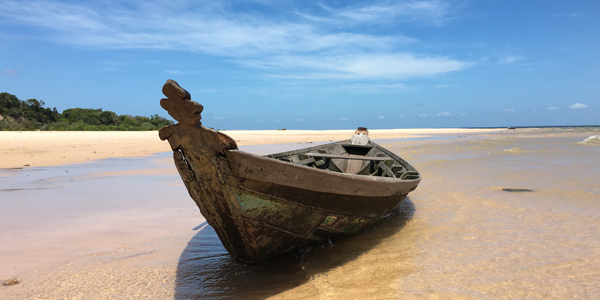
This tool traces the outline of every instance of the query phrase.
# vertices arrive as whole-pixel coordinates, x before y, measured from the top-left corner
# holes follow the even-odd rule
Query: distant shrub
[[[25,101],[20,100],[14,95],[4,92],[0,94],[0,130],[25,130],[88,131],[98,131],[119,130],[123,131],[138,130],[157,130],[167,125],[172,125],[173,122],[156,114],[149,117],[142,116],[118,115],[111,111],[104,111],[101,109],[93,109],[75,108],[67,109],[60,113],[55,109],[44,108],[45,102],[35,99],[29,99]]]

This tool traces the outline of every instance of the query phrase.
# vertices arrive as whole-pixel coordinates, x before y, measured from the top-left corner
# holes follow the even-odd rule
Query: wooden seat
[[[357,155],[350,155],[352,154],[346,155],[331,154],[323,153],[306,153],[303,155],[305,155],[313,157],[317,157],[335,159],[343,159],[360,160],[379,161],[394,160],[391,158],[386,156],[382,157],[365,156]]]

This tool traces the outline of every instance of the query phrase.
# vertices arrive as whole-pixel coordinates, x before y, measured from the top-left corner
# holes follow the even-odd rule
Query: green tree
[[[150,116],[150,120],[153,125],[155,129],[159,129],[165,126],[174,124],[173,123],[173,122],[165,118],[161,117],[157,114],[155,114]]]
[[[101,124],[106,125],[115,125],[119,124],[120,120],[118,115],[115,113],[111,111],[104,111],[99,114],[98,118],[99,118]]]
[[[29,99],[25,101],[21,101],[14,95],[5,92],[1,92],[0,98],[0,130],[33,130],[37,129],[46,130],[157,130],[164,126],[173,124],[173,122],[161,117],[157,113],[148,117],[143,116],[119,115],[111,111],[104,111],[101,109],[95,109],[73,108],[64,110],[62,114],[57,111],[56,106],[52,109],[44,107],[44,101],[33,99]]]
[[[7,114],[9,109],[14,108],[19,108],[21,105],[21,101],[14,95],[5,92],[1,92],[3,93],[0,93],[0,114],[3,115]]]
[[[77,108],[68,109],[63,111],[62,115],[71,123],[80,122],[91,125],[98,125],[102,124],[100,117],[101,112],[102,114],[102,109],[89,109]]]

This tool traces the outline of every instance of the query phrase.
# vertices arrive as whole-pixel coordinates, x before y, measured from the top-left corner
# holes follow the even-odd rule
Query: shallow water
[[[401,279],[404,293],[410,295],[461,298],[514,298],[561,299],[578,297],[592,299],[600,297],[600,285],[597,279],[600,274],[600,199],[600,147],[579,144],[594,132],[574,132],[542,130],[500,134],[489,139],[424,147],[410,147],[403,149],[410,153],[407,158],[423,172],[424,182],[413,195],[417,213],[412,224],[421,226],[423,237],[418,244],[420,254],[415,259],[421,270]],[[514,193],[503,191],[504,188],[532,189],[532,192]]]
[[[148,158],[126,158],[106,159],[84,164],[39,168],[13,169],[0,169],[0,279],[20,273],[31,268],[81,255],[111,250],[125,243],[163,235],[188,226],[181,223],[181,219],[194,220],[200,216],[195,206],[186,200],[187,193],[172,166],[172,159],[167,155]],[[170,222],[174,228],[166,227]]]
[[[423,174],[423,181],[391,220],[364,234],[316,246],[259,266],[241,265],[229,257],[213,231],[195,211],[176,173],[168,173],[169,165],[160,158],[155,158],[159,166],[136,165],[126,170],[97,170],[93,173],[111,174],[115,177],[79,175],[72,178],[64,175],[46,179],[36,177],[37,184],[12,185],[1,189],[23,189],[21,198],[10,198],[14,203],[24,200],[31,202],[58,192],[63,198],[76,193],[107,193],[102,201],[111,200],[114,211],[99,206],[86,213],[91,203],[77,206],[82,197],[74,197],[68,204],[74,208],[56,220],[80,214],[87,217],[110,216],[116,211],[124,210],[139,222],[146,222],[147,236],[133,237],[142,233],[126,234],[127,239],[106,239],[104,250],[80,254],[62,247],[69,255],[59,261],[16,274],[22,281],[18,285],[0,288],[0,299],[35,298],[87,298],[267,299],[561,299],[570,298],[595,299],[600,296],[600,171],[600,148],[591,137],[600,135],[598,128],[544,128],[540,129],[520,129],[483,135],[471,135],[448,139],[392,141],[384,145],[414,165]],[[126,205],[113,199],[134,199],[141,193],[155,208],[139,210],[139,202]],[[85,185],[75,188],[69,180],[84,178],[98,187],[96,191]],[[66,234],[78,234],[78,239],[89,239],[90,231],[67,227]],[[96,221],[107,228],[126,226],[111,218]],[[9,248],[22,249],[33,256],[39,249],[26,249],[20,246],[21,240],[13,239]],[[17,211],[25,218],[41,218],[43,212],[27,217],[37,205]],[[16,192],[0,191],[3,211],[6,206],[5,196]],[[5,173],[0,179],[0,184],[17,175]],[[6,233],[7,222],[0,218],[2,233]],[[103,239],[93,238],[90,243],[102,246]],[[51,233],[57,225],[50,226],[39,225]],[[122,196],[123,185],[133,192]],[[278,147],[274,152],[290,150]],[[127,165],[129,158],[118,163]],[[250,149],[259,152],[266,149]]]

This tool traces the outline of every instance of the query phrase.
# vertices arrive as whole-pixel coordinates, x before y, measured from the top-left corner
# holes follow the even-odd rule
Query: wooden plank
[[[360,160],[381,161],[390,160],[394,160],[390,157],[374,157],[370,156],[350,155],[340,155],[334,154],[312,153],[305,153],[305,155],[309,156],[325,158],[343,159]]]
[[[362,165],[364,162],[364,160],[356,160],[352,159],[348,161],[348,162],[346,170],[346,173],[351,174],[356,174],[362,169]]]
[[[378,166],[380,168],[386,173],[388,177],[395,178],[395,176],[394,174],[388,166],[383,162],[383,161],[379,163]]]
[[[309,157],[309,158],[301,160],[295,163],[298,163],[296,164],[306,165],[312,163],[316,162],[315,161],[314,157]]]

